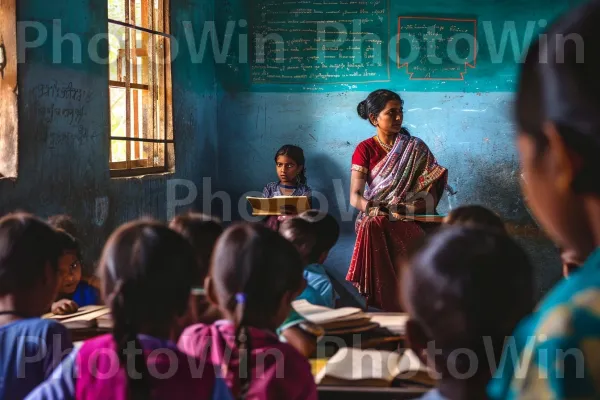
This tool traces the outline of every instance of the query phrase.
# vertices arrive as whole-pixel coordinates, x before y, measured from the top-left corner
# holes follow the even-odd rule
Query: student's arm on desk
[[[308,358],[315,352],[317,345],[317,338],[305,332],[297,326],[293,326],[284,330],[283,330],[282,334],[287,342],[291,345],[297,350],[304,356]]]

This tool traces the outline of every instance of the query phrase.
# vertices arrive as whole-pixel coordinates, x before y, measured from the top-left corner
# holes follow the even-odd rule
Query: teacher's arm
[[[360,171],[352,170],[351,174],[350,191],[350,204],[354,207],[360,211],[365,212],[368,206],[368,202],[363,195],[366,183],[366,174]]]

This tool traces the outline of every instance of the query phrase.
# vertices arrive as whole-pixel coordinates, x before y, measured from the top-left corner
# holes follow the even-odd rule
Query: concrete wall
[[[212,175],[216,161],[216,108],[214,64],[209,60],[202,64],[193,64],[189,52],[180,52],[172,67],[173,89],[174,131],[176,139],[176,158],[175,173],[136,178],[112,179],[108,176],[109,140],[108,66],[92,62],[87,49],[93,35],[107,31],[107,2],[100,0],[31,0],[18,2],[17,17],[21,25],[29,21],[42,24],[49,36],[43,45],[25,52],[26,59],[19,64],[19,172],[17,181],[0,179],[0,214],[18,209],[30,211],[42,217],[58,213],[69,213],[80,223],[88,254],[97,255],[106,238],[114,228],[123,222],[144,215],[164,219],[166,215],[166,181],[170,178],[183,178],[199,183],[203,177]],[[213,20],[214,2],[201,0],[171,0],[172,34],[186,47],[182,21],[191,21],[193,26],[202,26],[205,20]],[[73,33],[83,40],[82,63],[73,62],[73,47],[67,40],[62,45],[62,63],[52,57],[59,54],[52,40],[60,25],[63,34]],[[45,95],[44,85],[82,90],[74,100]],[[100,41],[98,55],[105,58],[108,53],[106,41]],[[37,38],[36,29],[26,29],[26,40],[33,41]],[[49,111],[58,109],[69,110],[59,116]]]

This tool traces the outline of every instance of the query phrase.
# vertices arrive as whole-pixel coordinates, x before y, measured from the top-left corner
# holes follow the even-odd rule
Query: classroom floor
[[[357,306],[364,307],[364,300],[359,294],[357,290],[349,283],[345,279],[350,263],[354,247],[356,237],[354,233],[348,233],[342,232],[337,243],[331,251],[325,263],[327,270],[340,286],[344,288],[346,293],[340,293],[341,301],[341,306]]]

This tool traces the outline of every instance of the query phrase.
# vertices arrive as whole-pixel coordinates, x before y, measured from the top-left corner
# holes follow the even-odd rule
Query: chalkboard
[[[532,40],[558,16],[582,0],[480,0],[426,0],[225,0],[215,3],[215,18],[220,39],[228,37],[228,27],[236,25],[225,61],[219,58],[216,67],[217,78],[223,90],[229,92],[301,92],[305,93],[363,91],[385,88],[397,91],[483,92],[510,92],[515,90],[518,71],[526,50]],[[301,28],[300,20],[338,22],[351,19],[338,12],[357,11],[369,20],[360,27],[362,34],[375,33],[387,41],[382,47],[384,65],[365,65],[356,69],[372,76],[352,76],[346,64],[360,64],[351,59],[343,59],[329,47],[325,53],[323,64],[314,50],[318,32],[301,32],[292,30]],[[456,42],[456,59],[452,60],[440,51],[441,64],[435,64],[426,59],[407,60],[407,38],[418,17],[419,23],[435,27],[433,34],[446,39],[452,25],[458,34],[474,35],[472,40],[461,39]],[[265,69],[257,69],[254,34],[274,33],[278,26],[285,31],[280,33],[283,42],[309,38],[312,42],[296,46],[298,51],[290,52],[285,56],[295,53],[302,58],[276,63],[276,53],[265,54],[275,47],[273,42],[266,42],[263,66],[269,71],[265,76]],[[305,73],[292,74],[294,63],[302,65],[302,59],[310,72],[322,71],[335,77]],[[436,45],[443,51],[449,42],[440,42]],[[328,40],[336,39],[331,31],[325,34]],[[383,15],[382,25],[377,25],[375,18]],[[353,24],[341,23],[350,33]],[[427,44],[428,36],[415,39]],[[326,19],[318,11],[331,12]],[[311,10],[302,14],[293,10]]]
[[[398,20],[398,59],[397,64],[399,69],[404,69],[408,75],[410,80],[464,80],[465,76],[469,69],[475,68],[477,56],[477,20],[472,19],[441,18],[401,16]]]
[[[390,38],[390,25],[389,0],[291,0],[287,1],[275,0],[254,0],[251,9],[250,25],[252,42],[251,80],[253,84],[321,84],[334,83],[341,84],[386,82],[390,80],[390,58],[388,54],[388,45]]]

